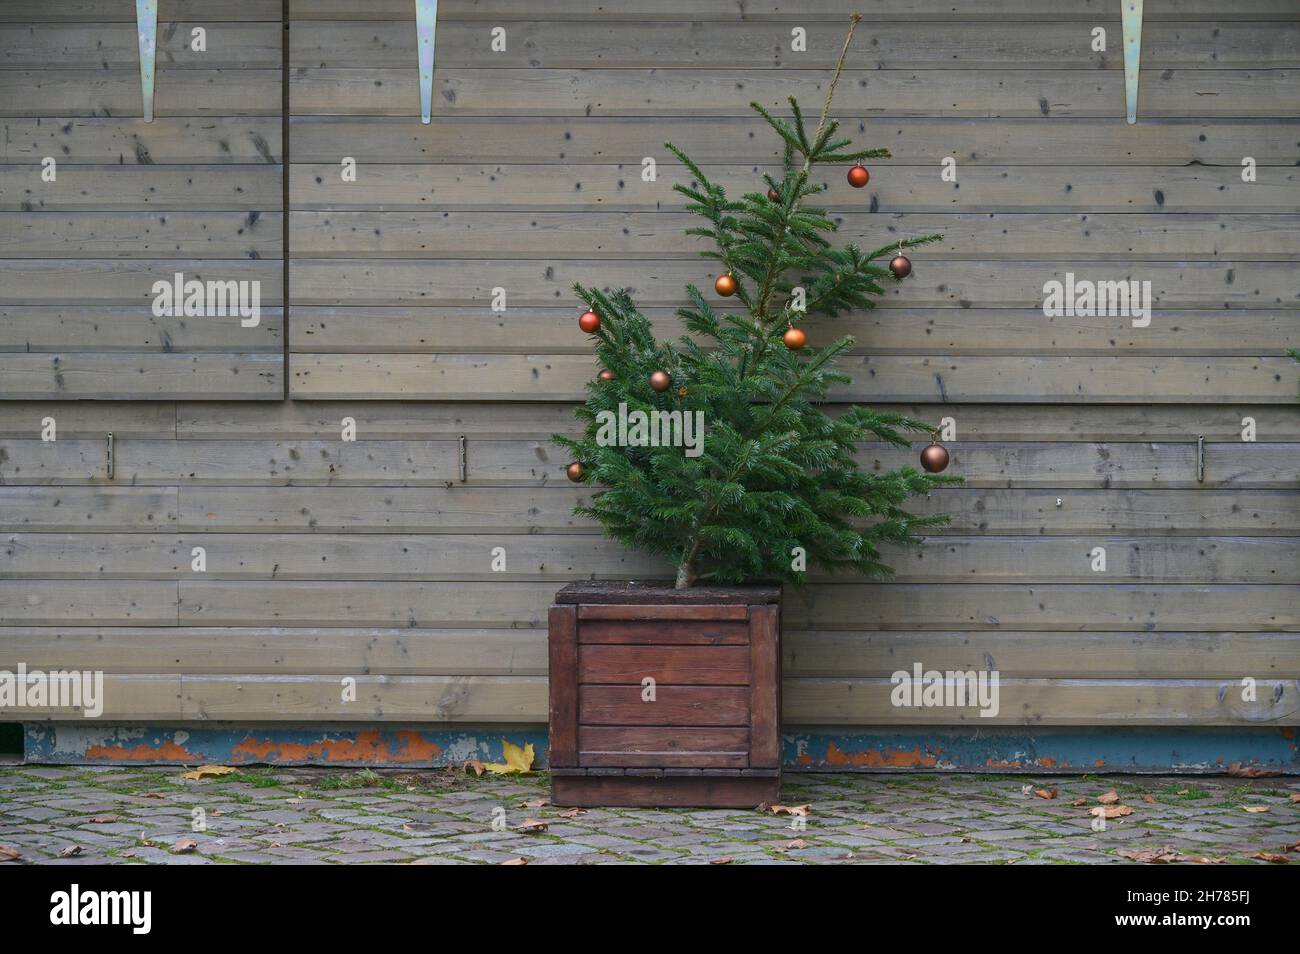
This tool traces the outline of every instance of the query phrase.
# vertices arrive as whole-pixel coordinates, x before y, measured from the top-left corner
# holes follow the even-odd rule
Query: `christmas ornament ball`
[[[946,469],[949,463],[949,451],[935,440],[921,452],[920,459],[923,469],[930,473],[939,473]]]
[[[786,347],[793,351],[797,351],[802,349],[806,346],[807,340],[807,336],[805,332],[800,329],[792,327],[785,332],[783,336],[783,340]]]
[[[654,372],[650,375],[649,382],[652,389],[657,392],[664,392],[671,386],[672,382],[671,376],[665,371],[659,370]]]
[[[868,170],[863,166],[859,164],[851,168],[848,173],[847,178],[849,184],[855,188],[863,188],[868,184],[870,177]]]
[[[577,482],[583,481],[584,473],[584,469],[581,463],[574,462],[569,464],[566,470],[567,476],[570,481]]]
[[[599,372],[599,378],[606,381],[611,381],[615,380],[615,373],[608,369],[604,369]]]
[[[912,270],[912,264],[909,259],[901,254],[898,254],[889,262],[889,268],[896,278],[902,279],[908,277]]]
[[[601,324],[599,316],[593,311],[588,310],[579,317],[579,325],[582,331],[588,334],[594,334],[599,328]]]
[[[736,279],[730,273],[719,276],[715,282],[715,290],[720,296],[729,297],[736,293],[738,286]]]
[[[780,197],[776,190],[770,187],[767,191],[767,198],[771,201],[776,202],[780,200]]]

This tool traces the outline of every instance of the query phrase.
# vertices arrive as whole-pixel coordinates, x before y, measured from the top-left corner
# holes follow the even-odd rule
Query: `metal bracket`
[[[420,82],[421,120],[423,124],[431,123],[435,40],[437,16],[437,0],[416,0],[417,36]]]
[[[1205,456],[1204,452],[1205,446],[1205,439],[1203,435],[1199,435],[1197,442],[1197,459],[1196,478],[1198,483],[1204,482],[1205,464]]]
[[[155,81],[156,44],[157,26],[157,0],[136,0],[136,14],[139,55],[143,113],[144,122],[149,123],[153,121],[153,108]]]
[[[1143,0],[1122,0],[1123,5],[1122,18],[1124,46],[1124,61],[1127,122],[1134,125],[1137,120],[1137,109],[1141,52],[1141,41],[1143,18]]]
[[[459,440],[459,481],[463,483],[467,481],[467,443],[465,435],[460,435]]]
[[[115,470],[115,460],[114,437],[113,432],[107,432],[106,437],[106,464],[107,478],[113,481]]]

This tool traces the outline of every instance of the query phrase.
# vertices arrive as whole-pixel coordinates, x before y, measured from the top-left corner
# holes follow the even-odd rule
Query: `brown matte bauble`
[[[569,480],[575,482],[581,482],[584,476],[584,469],[581,463],[575,462],[568,465],[566,472]]]
[[[863,188],[868,184],[870,177],[868,170],[861,165],[856,165],[848,171],[847,178],[849,184],[855,188]]]
[[[594,334],[599,328],[601,323],[598,315],[592,311],[586,311],[579,317],[579,324],[582,331],[588,334]]]
[[[922,450],[920,458],[923,469],[930,473],[939,473],[946,469],[949,463],[949,451],[935,440]]]
[[[654,372],[650,375],[649,382],[652,389],[657,392],[664,392],[671,386],[672,382],[671,376],[665,371],[660,370]]]
[[[912,268],[912,264],[909,259],[899,253],[889,262],[889,268],[896,278],[902,279],[907,277],[911,274]]]
[[[803,349],[807,343],[807,336],[805,332],[800,329],[792,327],[785,332],[783,336],[783,340],[786,347],[793,351],[797,351]]]
[[[767,198],[771,201],[776,202],[780,200],[780,196],[775,189],[770,188],[767,192]]]
[[[736,293],[738,286],[736,279],[730,273],[719,276],[715,282],[715,290],[720,296],[729,297]]]
[[[599,372],[599,378],[606,381],[611,381],[615,380],[615,374],[611,370],[605,369]]]

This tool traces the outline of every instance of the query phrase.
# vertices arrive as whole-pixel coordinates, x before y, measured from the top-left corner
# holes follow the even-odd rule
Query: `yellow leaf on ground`
[[[1108,819],[1128,816],[1132,814],[1133,810],[1129,807],[1124,805],[1102,805],[1090,809],[1090,814]]]
[[[1269,806],[1241,806],[1244,811],[1248,813],[1266,813],[1270,812]]]
[[[232,767],[220,765],[204,765],[190,772],[182,773],[179,777],[184,779],[199,780],[207,776],[222,776],[234,773],[236,769]]]
[[[487,772],[495,774],[526,774],[531,772],[534,758],[534,746],[529,742],[522,748],[504,739],[502,741],[504,763],[486,763],[482,766]]]
[[[527,865],[528,863],[527,859],[522,857],[516,857],[504,861],[499,864],[504,865]]]
[[[1098,801],[1103,805],[1111,805],[1119,802],[1120,797],[1116,791],[1113,789],[1108,792],[1098,797]]]

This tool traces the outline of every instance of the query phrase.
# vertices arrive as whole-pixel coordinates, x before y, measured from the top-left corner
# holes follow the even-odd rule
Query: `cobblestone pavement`
[[[181,779],[182,768],[0,766],[0,859],[10,848],[22,854],[14,863],[522,863],[973,863],[1136,863],[1119,852],[1161,851],[1182,861],[1223,859],[1223,863],[1300,863],[1300,779],[1276,778],[1094,776],[1040,778],[979,775],[789,775],[782,795],[785,806],[811,805],[805,818],[763,810],[592,809],[568,818],[549,804],[546,774],[477,778],[460,771],[392,771],[256,768],[199,780]],[[1111,789],[1130,810],[1094,831],[1090,812]],[[515,830],[531,818],[547,824],[540,832]],[[494,830],[493,820],[504,818],[508,830]],[[196,815],[207,824],[204,830],[192,830]]]

